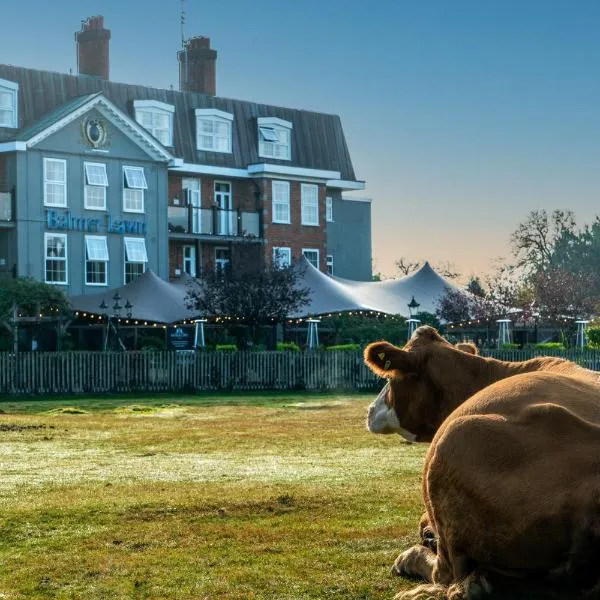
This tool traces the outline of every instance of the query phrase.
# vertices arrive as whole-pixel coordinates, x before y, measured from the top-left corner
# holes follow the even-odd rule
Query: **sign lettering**
[[[69,211],[65,213],[60,213],[53,210],[47,210],[46,221],[46,225],[48,229],[57,230],[80,231],[88,233],[104,233],[125,234],[146,235],[146,223],[142,221],[123,219],[118,219],[109,214],[104,216],[104,218],[92,218],[76,216]]]

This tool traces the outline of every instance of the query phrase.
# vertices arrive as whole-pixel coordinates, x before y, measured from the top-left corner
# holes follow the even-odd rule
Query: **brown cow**
[[[519,363],[510,363],[482,357],[454,348],[429,326],[419,327],[403,350],[383,341],[369,345],[365,351],[365,361],[374,371],[390,380],[368,411],[368,430],[377,433],[399,433],[410,440],[432,441],[425,460],[423,487],[426,515],[420,525],[423,543],[400,554],[393,568],[397,574],[419,575],[431,583],[396,596],[405,600],[432,598],[459,599],[490,589],[485,572],[496,572],[508,575],[536,575],[560,577],[580,586],[593,597],[600,596],[600,393],[598,374],[562,359],[543,357]]]

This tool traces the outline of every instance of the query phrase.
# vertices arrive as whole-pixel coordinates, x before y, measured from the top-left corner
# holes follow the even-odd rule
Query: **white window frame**
[[[302,250],[302,254],[308,261],[309,262],[315,266],[310,260],[307,256],[307,253],[316,253],[317,264],[316,268],[320,271],[320,253],[319,249],[309,248],[303,248]]]
[[[106,210],[106,202],[108,182],[106,163],[84,162],[84,208],[88,210]],[[91,205],[88,200],[88,194],[93,189],[95,190],[102,187],[103,193],[103,197],[102,206]],[[91,178],[88,176],[92,173],[88,171],[88,167],[102,167],[103,175],[94,183],[90,183]]]
[[[169,147],[173,147],[173,126],[175,107],[169,104],[154,100],[134,100],[135,120],[143,127],[164,146]],[[168,127],[166,139],[161,139],[160,131],[165,131],[164,128],[156,126],[155,121],[157,115],[168,117]],[[142,115],[149,115],[151,123],[149,126],[142,122]]]
[[[192,278],[197,276],[197,250],[195,245],[189,244],[184,245],[182,250],[183,258],[182,262],[183,272],[188,273]],[[189,251],[189,255],[186,257],[186,251]],[[189,271],[186,267],[186,264],[189,268]]]
[[[90,286],[108,286],[108,270],[109,256],[106,236],[101,236],[85,235],[85,250],[84,273],[85,285]],[[105,282],[88,282],[88,271],[87,266],[88,262],[101,263],[102,261],[105,265],[105,270],[104,274],[105,278]],[[88,241],[99,241],[103,242],[104,250],[99,257],[90,258],[89,253]]]
[[[293,123],[288,121],[273,117],[258,117],[257,122],[258,156],[264,158],[270,158],[280,160],[291,160],[291,152]],[[275,135],[278,141],[272,141]]]
[[[225,153],[232,153],[232,130],[233,114],[215,109],[195,109],[196,127],[196,146],[197,150],[202,151]],[[215,140],[217,136],[214,130],[211,134],[201,131],[201,125],[204,122],[213,122],[213,128],[215,124],[225,125],[227,128],[227,143],[226,148],[216,148]],[[212,135],[213,140],[211,145],[201,143],[203,137],[210,137]]]
[[[334,221],[333,214],[333,197],[327,195],[326,200],[326,221],[328,222],[332,222]]]
[[[273,264],[278,268],[285,268],[291,266],[291,247],[273,247]]]
[[[271,186],[272,198],[272,223],[291,224],[290,195],[290,182],[281,180],[272,180]],[[287,214],[287,218],[281,219],[276,218],[277,214],[276,206],[285,206]],[[276,188],[279,187],[280,191],[284,193],[286,197],[285,200],[280,200],[276,198]]]
[[[326,255],[326,261],[327,273],[332,276],[334,275],[334,259],[333,255]]]
[[[68,239],[67,234],[44,232],[44,282],[51,285],[68,285],[69,280],[68,261]],[[65,281],[49,281],[47,276],[48,274],[48,267],[47,262],[50,260],[64,262],[65,268]],[[61,238],[64,244],[64,258],[48,256],[48,240],[52,238]]]
[[[201,209],[202,189],[202,183],[200,178],[190,178],[184,177],[182,180],[182,190],[185,200],[185,205],[191,207],[192,217],[192,233],[200,234],[202,230],[202,213]]]
[[[218,275],[223,276],[228,266],[231,267],[231,252],[230,248],[219,246],[215,247],[214,255],[215,273]],[[228,253],[228,257],[226,261],[221,260],[217,260],[217,252],[221,251],[224,250]]]
[[[67,161],[63,159],[44,157],[43,162],[43,181],[44,189],[43,193],[44,201],[44,206],[55,207],[60,207],[62,208],[67,207],[68,203],[67,198]],[[64,181],[54,180],[49,180],[47,176],[47,166],[49,162],[60,163],[64,166]],[[61,186],[64,190],[64,203],[52,203],[48,201],[47,184],[58,186]]]
[[[122,202],[123,212],[138,213],[143,214],[145,211],[145,190],[148,189],[147,182],[145,176],[144,168],[139,166],[124,165],[122,169]],[[132,208],[129,202],[131,199],[128,193],[129,190],[135,190],[137,196],[139,196],[139,201],[136,201],[136,204],[141,204],[141,208]],[[138,181],[134,181],[134,173],[141,177]]]
[[[128,284],[127,277],[127,264],[143,264],[142,273],[144,273],[147,267],[148,260],[147,251],[145,243],[145,238],[135,237],[137,238],[124,237],[124,264],[123,262],[124,270],[123,272],[124,276],[124,282]],[[130,254],[130,248],[132,256],[138,251],[142,256],[134,257],[132,261]],[[135,248],[136,244],[139,248]]]
[[[305,226],[319,226],[319,186],[314,184],[303,184],[301,186],[301,224]],[[314,209],[314,221],[310,217]]]
[[[0,113],[5,113],[12,114],[12,118],[7,119],[6,122],[0,121],[0,128],[11,128],[16,129],[18,126],[18,96],[19,84],[15,82],[3,79],[0,79],[0,92],[4,92],[10,94],[12,97],[12,106],[9,110],[6,107],[0,108]]]

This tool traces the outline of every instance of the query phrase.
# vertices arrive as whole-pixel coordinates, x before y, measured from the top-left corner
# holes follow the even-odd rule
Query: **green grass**
[[[422,511],[420,480],[426,445],[400,443],[398,436],[374,436],[365,430],[364,421],[370,396],[286,394],[229,395],[71,398],[1,402],[0,420],[0,600],[34,599],[271,600],[390,600],[396,592],[415,586],[412,581],[391,577],[390,567],[399,552],[417,541],[416,527]],[[539,598],[531,591],[515,596],[514,587],[498,599]]]
[[[0,403],[0,460],[3,475],[0,490],[0,598],[110,599],[115,598],[166,599],[390,599],[400,588],[412,585],[389,576],[389,569],[398,552],[416,539],[416,526],[420,513],[420,472],[425,446],[401,444],[397,437],[372,436],[363,424],[370,396],[320,396],[299,394],[132,397],[6,401]]]

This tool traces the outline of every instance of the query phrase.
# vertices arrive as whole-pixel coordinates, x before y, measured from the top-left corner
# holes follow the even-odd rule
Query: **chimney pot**
[[[99,15],[90,17],[82,21],[81,30],[75,34],[77,45],[77,55],[78,73],[81,75],[87,75],[99,77],[105,79],[109,79],[109,41],[111,37],[111,31],[104,28],[104,17]]]
[[[216,50],[210,48],[210,38],[202,36],[198,36],[189,39],[185,42],[183,50],[178,52],[178,57],[180,69],[180,90],[216,95],[216,62],[217,54]]]

